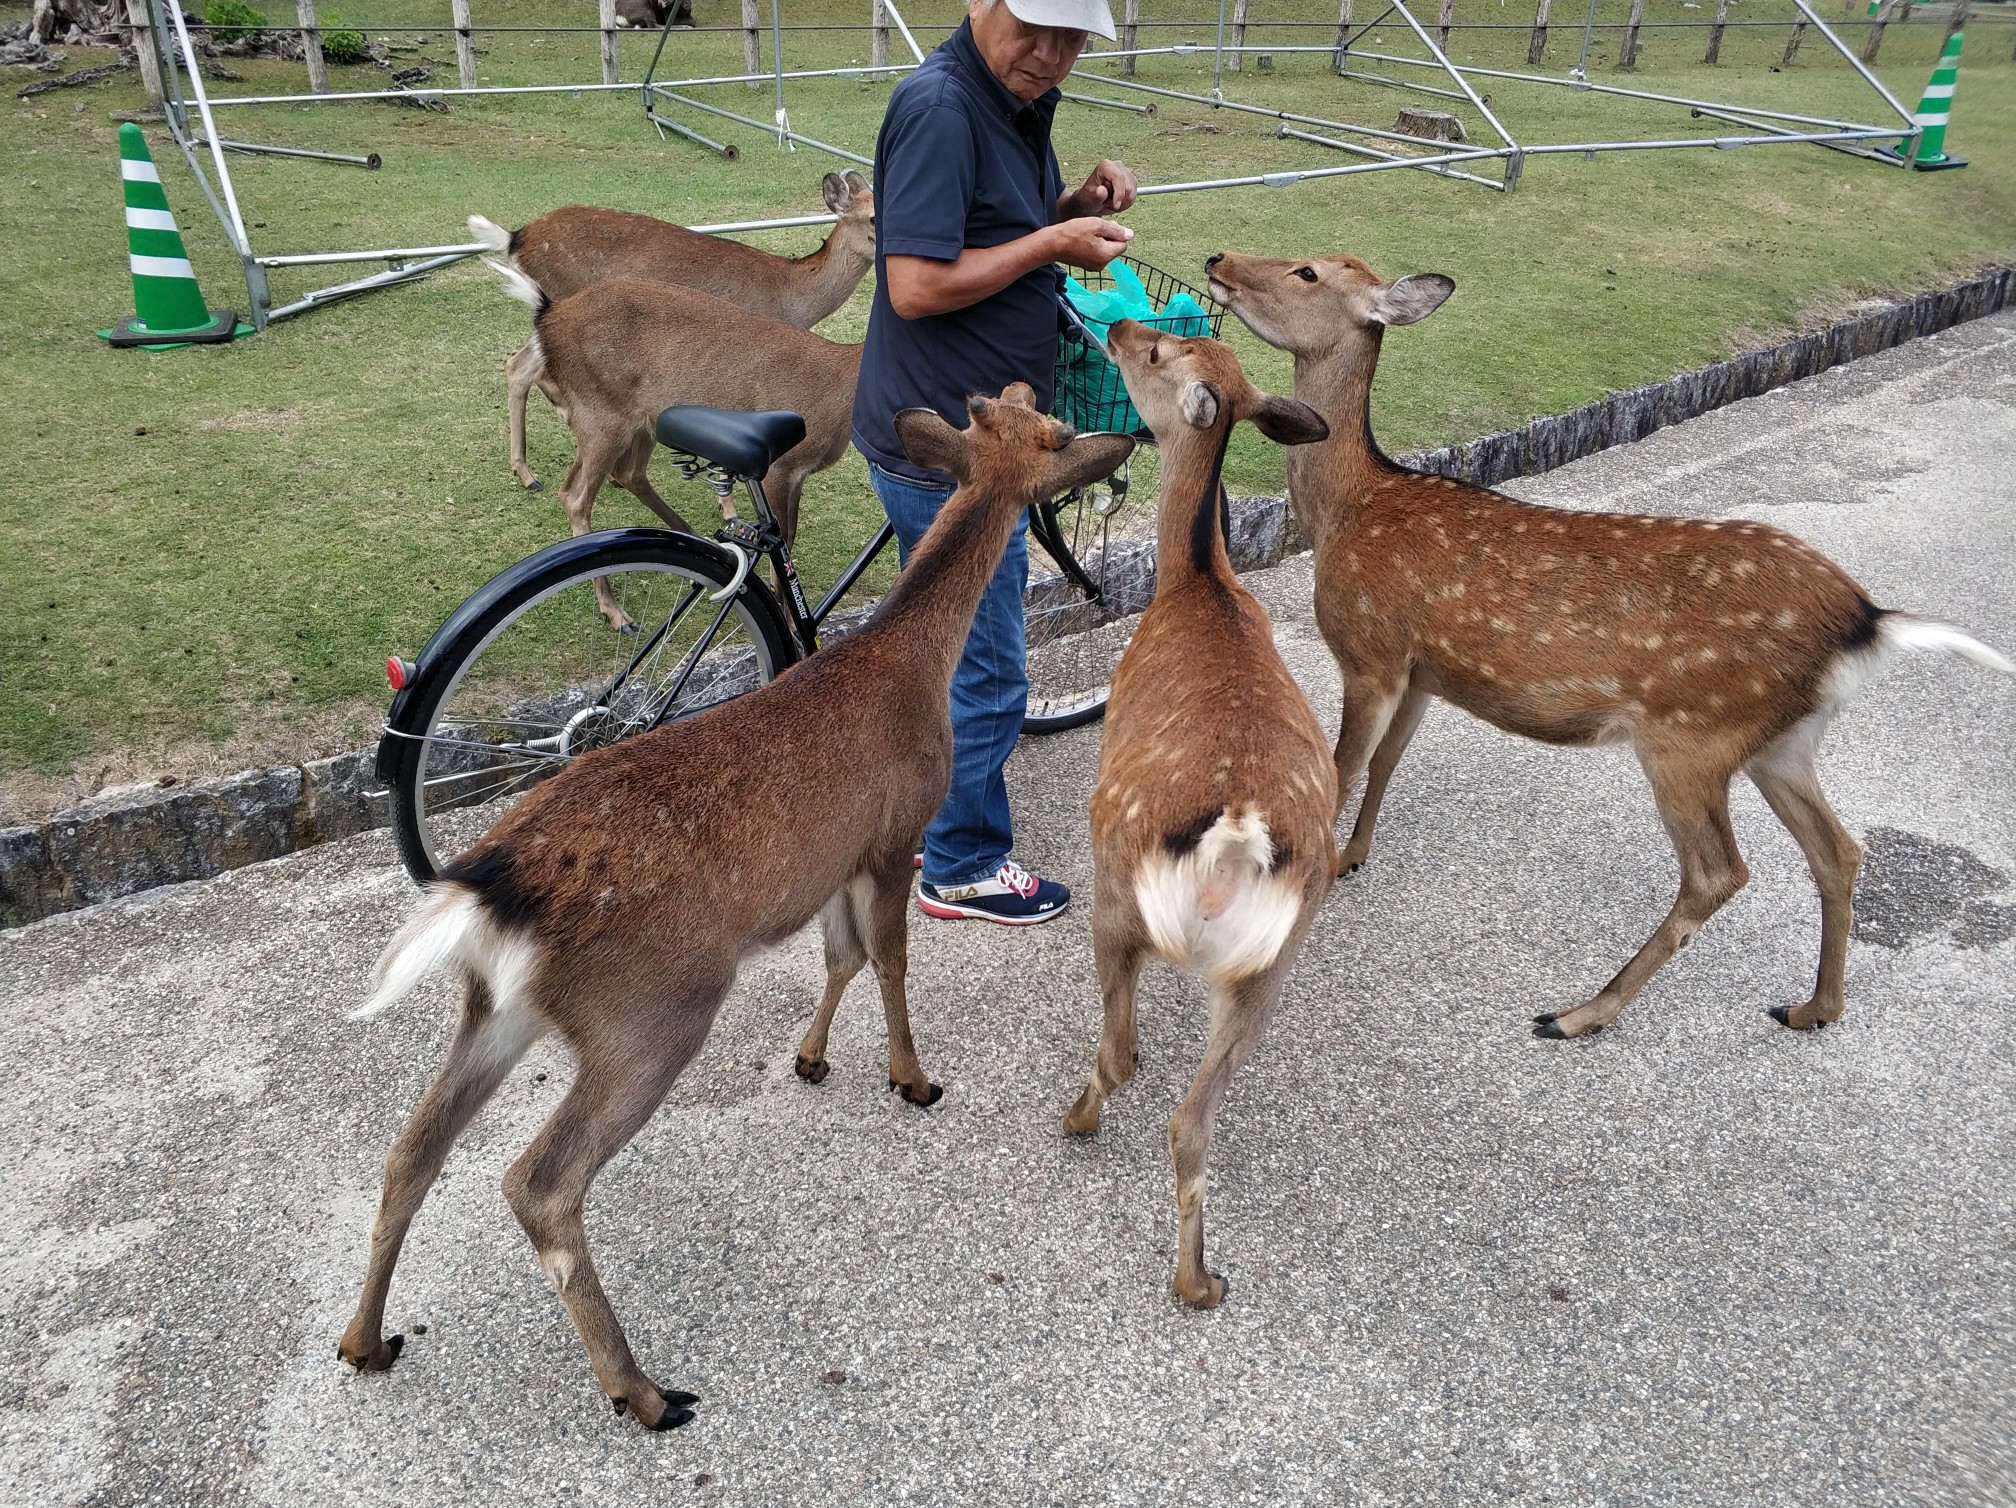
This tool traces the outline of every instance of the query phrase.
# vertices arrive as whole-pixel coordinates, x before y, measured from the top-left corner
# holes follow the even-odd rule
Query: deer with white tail
[[[607,278],[627,277],[691,287],[764,317],[807,331],[845,304],[875,260],[874,197],[865,179],[852,169],[822,179],[823,202],[838,219],[819,249],[801,258],[785,258],[741,242],[631,212],[581,205],[566,206],[543,215],[514,232],[478,215],[467,217],[471,233],[557,302]],[[550,377],[536,338],[506,360],[512,471],[526,488],[539,491],[543,485],[528,464],[526,449],[526,402],[535,385],[565,418],[565,399]]]
[[[558,1031],[576,1059],[575,1077],[561,1104],[504,1177],[504,1192],[576,1326],[604,1395],[650,1429],[672,1428],[690,1419],[693,1394],[661,1388],[640,1368],[597,1276],[582,1222],[586,1195],[599,1170],[638,1133],[700,1048],[745,956],[822,920],[828,981],[795,1065],[801,1079],[824,1081],[828,1030],[846,984],[872,963],[888,1023],[888,1083],[919,1107],[940,1098],[913,1048],[905,984],[912,856],[950,781],[949,683],[985,586],[1031,501],[1110,474],[1133,447],[1126,436],[1078,435],[1032,409],[1030,389],[1017,384],[1000,401],[972,398],[965,432],[924,410],[898,415],[897,431],[917,464],[951,472],[960,484],[867,625],[741,699],[582,757],[532,792],[447,870],[379,960],[364,1017],[388,1010],[436,968],[452,968],[463,983],[460,1019],[445,1062],[391,1151],[360,1302],[338,1353],[364,1371],[391,1367],[403,1343],[382,1333],[388,1289],[405,1234],[455,1139],[536,1039]]]
[[[1370,431],[1369,396],[1384,330],[1428,317],[1454,292],[1450,278],[1422,273],[1387,282],[1352,255],[1285,260],[1220,252],[1207,260],[1211,289],[1260,339],[1295,355],[1295,393],[1330,421],[1330,440],[1290,454],[1290,496],[1315,549],[1315,616],[1343,676],[1343,716],[1335,751],[1340,806],[1362,773],[1366,784],[1339,873],[1365,861],[1386,787],[1431,698],[1440,697],[1507,731],[1561,745],[1631,744],[1681,863],[1679,896],[1644,945],[1592,999],[1535,1017],[1536,1035],[1568,1039],[1605,1028],[1660,967],[1748,882],[1727,809],[1731,778],[1746,773],[1803,851],[1821,898],[1821,946],[1815,989],[1806,1001],[1770,1011],[1782,1025],[1806,1031],[1841,1018],[1853,892],[1862,852],[1822,795],[1814,760],[1827,725],[1885,659],[1904,649],[1936,649],[2008,675],[2016,670],[2002,655],[1949,624],[1877,606],[1844,570],[1805,542],[1765,523],[1581,512],[1526,504],[1478,486],[1403,469],[1381,453]]]
[[[1104,1013],[1094,1072],[1063,1124],[1073,1135],[1096,1132],[1107,1097],[1136,1072],[1136,980],[1151,953],[1203,972],[1211,991],[1210,1032],[1196,1076],[1168,1126],[1180,1229],[1174,1292],[1187,1303],[1208,1309],[1222,1301],[1227,1284],[1204,1263],[1203,1210],[1206,1164],[1215,1120],[1232,1079],[1261,1036],[1334,875],[1334,769],[1314,712],[1275,649],[1269,616],[1233,573],[1221,522],[1221,469],[1233,426],[1245,419],[1282,445],[1307,445],[1326,436],[1325,422],[1304,404],[1262,393],[1246,379],[1229,347],[1208,338],[1181,339],[1126,320],[1110,330],[1107,345],[1163,455],[1155,592],[1114,675],[1090,815],[1094,878],[1093,945]]]

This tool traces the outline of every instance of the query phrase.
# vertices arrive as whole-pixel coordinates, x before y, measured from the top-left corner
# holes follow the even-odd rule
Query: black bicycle
[[[754,519],[731,518],[711,539],[661,528],[623,528],[569,538],[520,561],[484,585],[449,616],[415,659],[387,662],[396,694],[378,748],[377,773],[389,790],[393,834],[402,863],[417,882],[437,878],[445,861],[478,839],[516,798],[581,754],[697,713],[760,685],[866,618],[868,609],[839,611],[842,601],[895,536],[885,522],[815,606],[809,603],[792,556],[758,479],[806,433],[799,415],[681,407],[660,414],[655,433],[685,477],[710,484],[726,506],[739,484],[753,507]],[[1152,449],[1143,448],[1144,482],[1133,460],[1103,486],[1078,489],[1030,508],[1030,585],[1024,599],[1031,686],[1025,733],[1058,733],[1103,714],[1112,649],[1074,641],[1085,631],[1141,610],[1152,593],[1155,516]],[[1147,438],[1099,344],[1079,325],[1060,341],[1056,412],[1082,430],[1125,429]],[[1222,316],[1199,292],[1156,270],[1135,264],[1157,307],[1184,291],[1208,309],[1213,335]],[[613,625],[596,594],[600,582],[622,626]],[[767,561],[776,591],[755,567]]]

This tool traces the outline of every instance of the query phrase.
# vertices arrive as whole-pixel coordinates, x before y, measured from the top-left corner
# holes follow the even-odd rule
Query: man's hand
[[[1123,213],[1137,200],[1138,188],[1134,173],[1122,162],[1102,159],[1091,172],[1079,190],[1064,197],[1059,204],[1060,219]]]
[[[1048,229],[1055,243],[1052,259],[1083,270],[1098,271],[1124,251],[1135,232],[1110,220],[1090,215],[1062,221]]]

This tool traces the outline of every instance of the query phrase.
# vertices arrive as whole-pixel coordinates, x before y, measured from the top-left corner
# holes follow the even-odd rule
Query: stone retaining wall
[[[278,765],[191,786],[142,787],[97,796],[41,824],[0,829],[0,927],[12,926],[163,885],[203,879],[236,867],[387,824],[385,798],[374,798],[373,751],[359,751],[301,765]],[[1754,397],[1845,363],[2016,305],[2016,269],[1998,267],[1950,288],[1877,308],[1830,327],[1654,384],[1619,392],[1572,411],[1401,459],[1409,467],[1487,485],[1546,471],[1745,398]],[[1239,570],[1264,568],[1307,545],[1283,498],[1235,499],[1230,553]],[[1133,601],[1115,605],[1124,612],[1142,607],[1153,590],[1152,561],[1131,577]]]

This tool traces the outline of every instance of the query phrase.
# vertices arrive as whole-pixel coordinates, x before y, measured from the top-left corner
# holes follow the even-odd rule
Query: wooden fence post
[[[1911,0],[1892,0],[1891,4],[1882,11],[1869,29],[1861,55],[1864,64],[1873,64],[1877,59],[1884,31],[1889,23],[1907,15]]]
[[[306,66],[309,90],[313,93],[326,93],[328,88],[327,72],[316,19],[314,0],[296,0],[297,18]]]
[[[455,44],[460,87],[473,90],[477,83],[476,65],[472,31],[470,0],[451,0],[451,10],[456,39]]]
[[[1243,47],[1247,26],[1249,0],[1234,0],[1232,11],[1232,46],[1227,64],[1229,71],[1237,73],[1243,69]]]
[[[1948,26],[1944,38],[1950,40],[1951,36],[1964,28],[1971,8],[1971,0],[1954,0],[1951,10]]]
[[[1803,17],[1793,25],[1781,61],[1781,67],[1789,67],[1793,65],[1809,23]]]
[[[1538,0],[1535,19],[1529,42],[1527,60],[1528,66],[1536,66],[1541,62],[1546,42],[1551,0]]]
[[[1707,48],[1703,61],[1705,65],[1717,65],[1731,0],[1717,0],[1714,18],[1710,30]]]
[[[756,0],[741,0],[741,19],[743,34],[744,72],[749,75],[757,75],[761,70],[760,37],[761,18]],[[761,81],[751,78],[746,86],[752,90],[760,90],[763,86]]]
[[[1138,35],[1140,0],[1125,0],[1122,33],[1122,47],[1130,54],[1122,60],[1122,73],[1127,76],[1134,76],[1136,69],[1136,60],[1131,54],[1138,44]],[[1347,8],[1351,0],[1345,0]]]
[[[619,82],[616,36],[616,21],[615,0],[598,0],[598,23],[600,27],[600,47],[602,82],[606,84],[615,84]]]
[[[1438,24],[1438,46],[1446,56],[1453,19],[1454,0],[1441,0]]]
[[[1352,26],[1354,0],[1340,0],[1339,18],[1335,38],[1336,52],[1333,61],[1333,69],[1341,73],[1346,65],[1347,54],[1345,50]]]
[[[1640,32],[1645,8],[1646,0],[1632,0],[1617,65],[1619,69],[1635,69],[1640,42]]]
[[[879,69],[887,66],[889,52],[889,24],[886,0],[873,0],[871,11],[871,66]],[[874,75],[879,80],[881,74]]]
[[[149,110],[158,112],[166,108],[160,57],[151,18],[146,0],[125,0],[133,48],[140,70]]]

